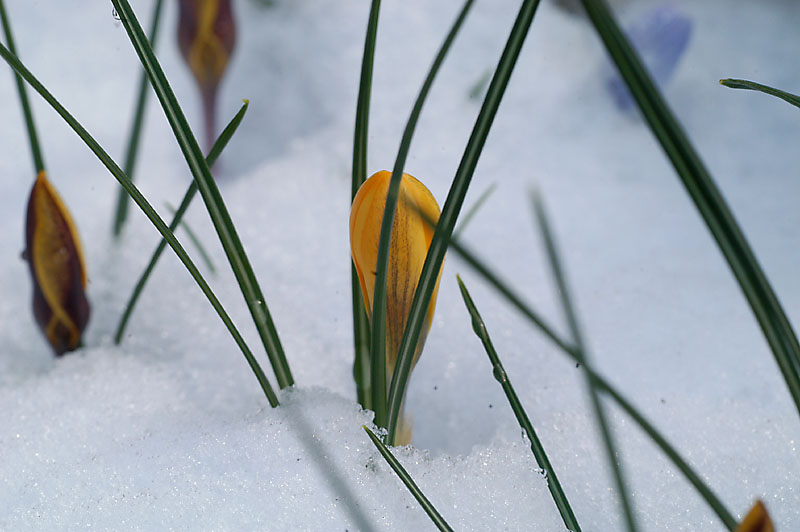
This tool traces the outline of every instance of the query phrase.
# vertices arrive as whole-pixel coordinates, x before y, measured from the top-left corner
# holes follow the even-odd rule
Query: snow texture
[[[253,0],[236,2],[240,40],[220,95],[220,122],[227,122],[245,97],[252,102],[245,121],[221,159],[221,188],[269,303],[297,383],[271,410],[237,348],[181,264],[168,251],[142,298],[121,347],[110,340],[125,301],[159,236],[135,208],[120,243],[110,237],[117,183],[39,96],[31,96],[51,179],[69,205],[82,236],[88,263],[93,314],[82,349],[56,361],[32,320],[28,269],[20,258],[25,206],[33,172],[12,76],[0,75],[0,251],[0,339],[0,530],[428,530],[430,521],[376,452],[360,426],[372,420],[353,400],[348,223],[353,120],[368,1],[276,0],[270,8]],[[493,183],[498,188],[467,228],[463,237],[561,331],[567,331],[531,212],[528,191],[534,185],[545,196],[596,366],[662,430],[736,515],[742,516],[756,498],[763,498],[780,531],[800,530],[800,421],[767,344],[731,272],[661,149],[637,113],[619,113],[603,83],[605,52],[587,20],[542,2],[474,176],[466,209]],[[621,530],[618,504],[579,370],[452,253],[447,258],[432,330],[410,386],[407,409],[414,418],[414,446],[395,451],[423,490],[456,530],[564,530],[557,511],[471,326],[454,279],[460,272],[468,286],[585,531]],[[800,215],[799,111],[772,97],[720,87],[718,79],[739,76],[800,93],[796,56],[800,5],[792,0],[675,2],[693,23],[692,40],[664,93],[729,202],[793,323],[800,323]],[[140,65],[106,0],[74,9],[68,1],[8,2],[21,56],[33,71],[119,162],[126,141]],[[442,204],[481,103],[468,95],[497,61],[520,2],[478,0],[427,101],[405,170],[424,181]],[[379,28],[370,133],[369,172],[391,168],[404,124],[427,68],[459,8],[460,1],[384,0]],[[677,470],[623,412],[608,403],[637,517],[644,532],[725,529]],[[151,99],[136,180],[160,213],[180,198],[191,178],[162,113]],[[200,201],[187,216],[220,270],[210,281],[264,366],[268,362]],[[200,125],[198,94],[174,44],[175,5],[169,1],[158,54],[192,124]],[[656,4],[643,0],[625,3],[617,12],[627,24]],[[137,1],[133,6],[147,27],[151,1]]]

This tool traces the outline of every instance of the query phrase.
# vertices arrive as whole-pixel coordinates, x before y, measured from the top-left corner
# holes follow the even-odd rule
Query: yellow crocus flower
[[[386,361],[387,383],[391,378],[396,364],[398,352],[420,275],[434,232],[433,224],[437,223],[440,213],[439,206],[431,193],[420,181],[408,174],[403,174],[400,187],[390,246],[387,276],[386,311]],[[350,218],[350,235],[352,256],[358,275],[367,313],[371,320],[381,225],[392,172],[379,171],[366,180],[357,193],[353,201]],[[440,270],[414,357],[412,367],[419,358],[432,321],[441,274]],[[410,429],[397,431],[402,435],[410,436]]]

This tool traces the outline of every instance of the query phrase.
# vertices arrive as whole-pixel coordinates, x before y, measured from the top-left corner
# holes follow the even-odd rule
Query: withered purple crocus
[[[189,66],[199,86],[205,118],[205,129],[207,148],[212,146],[216,136],[215,125],[215,109],[217,89],[226,68],[236,40],[236,29],[230,0],[180,0],[179,4],[178,41],[181,52]]]
[[[47,178],[46,173],[42,170],[38,175],[31,192],[27,212],[25,257],[29,263],[33,284],[33,310],[37,322],[57,356],[80,346],[82,333],[88,323],[90,308],[85,293],[87,279],[78,235],[70,215],[61,199]]]

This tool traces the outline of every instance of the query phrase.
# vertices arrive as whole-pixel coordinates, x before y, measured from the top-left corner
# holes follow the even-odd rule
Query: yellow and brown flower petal
[[[432,194],[420,181],[408,174],[403,174],[400,187],[390,246],[387,285],[386,365],[387,375],[391,377],[421,271],[433,236],[434,230],[425,218],[434,223],[439,220],[440,210]],[[351,253],[358,275],[367,312],[371,318],[381,225],[391,176],[391,172],[381,170],[366,180],[356,194],[351,208],[350,225]],[[413,363],[418,360],[432,321],[441,274],[441,270],[427,312],[423,331],[417,346]]]
[[[63,202],[42,171],[38,175],[31,192],[27,212],[25,257],[28,261],[33,281],[33,309],[36,320],[57,355],[76,349],[80,344],[82,333],[88,323],[90,308],[85,292],[87,278],[77,231]]]
[[[217,88],[226,68],[236,40],[236,29],[230,0],[180,0],[179,6],[178,37],[179,47],[197,82],[201,92],[205,117],[207,143],[209,148],[215,139],[214,121],[215,117],[215,103]]]
[[[774,527],[765,506],[762,501],[757,500],[745,518],[737,528],[735,532],[774,532]]]

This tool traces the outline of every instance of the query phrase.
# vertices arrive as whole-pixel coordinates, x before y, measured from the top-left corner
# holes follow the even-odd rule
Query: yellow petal
[[[388,375],[393,374],[397,353],[402,338],[419,278],[433,235],[434,230],[425,220],[438,221],[440,211],[438,205],[429,190],[415,178],[404,173],[401,182],[390,247],[387,277],[387,361],[386,366]],[[380,171],[373,175],[361,186],[354,199],[351,210],[350,223],[351,251],[360,282],[368,315],[371,317],[381,225],[391,176],[389,171]],[[440,271],[414,358],[415,364],[419,356],[432,320],[441,275]]]
[[[762,501],[757,500],[752,508],[740,525],[737,527],[736,532],[774,532],[774,527]]]

